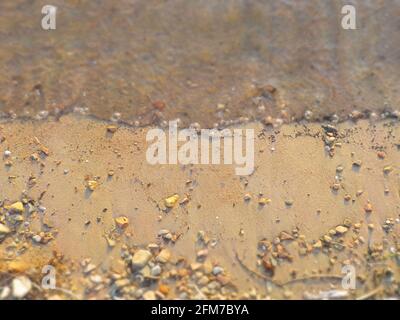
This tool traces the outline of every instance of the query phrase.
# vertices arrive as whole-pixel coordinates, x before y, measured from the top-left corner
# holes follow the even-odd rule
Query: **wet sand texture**
[[[119,112],[125,121],[142,125],[180,117],[184,124],[197,123],[204,127],[242,117],[262,119],[268,116],[282,118],[286,121],[302,118],[306,110],[313,111],[313,118],[321,118],[336,114],[345,118],[352,110],[371,111],[394,110],[399,107],[400,37],[398,30],[400,4],[399,0],[354,1],[357,11],[357,30],[343,30],[340,24],[343,1],[300,0],[296,1],[190,1],[183,0],[163,1],[64,1],[56,0],[51,3],[58,7],[57,30],[45,31],[40,28],[41,3],[37,1],[0,1],[0,109],[7,114],[22,116],[35,116],[41,111],[59,111],[83,110],[103,119],[109,119],[114,112]],[[223,104],[226,108],[217,110],[217,104]]]

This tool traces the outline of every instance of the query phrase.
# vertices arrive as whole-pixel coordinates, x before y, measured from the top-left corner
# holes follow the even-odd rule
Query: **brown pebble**
[[[275,268],[272,262],[271,263],[271,259],[266,256],[264,256],[262,260],[262,264],[265,270],[268,272],[274,273],[275,269]]]
[[[116,225],[120,228],[122,229],[126,228],[129,224],[129,222],[128,218],[124,216],[120,216],[120,217],[115,218]]]
[[[335,183],[331,186],[332,190],[337,191],[340,189],[340,184],[339,183]]]
[[[117,131],[118,127],[114,125],[108,125],[107,127],[107,131],[111,133],[115,133]]]
[[[166,105],[163,101],[157,100],[155,101],[153,101],[152,104],[154,108],[160,111],[163,111],[165,109]]]
[[[386,155],[385,152],[381,151],[378,151],[377,154],[378,158],[383,159],[387,156]]]
[[[167,285],[163,284],[160,284],[158,289],[163,295],[167,296],[170,290],[170,289]]]
[[[368,202],[364,207],[365,212],[370,213],[374,210],[373,209],[372,204]]]

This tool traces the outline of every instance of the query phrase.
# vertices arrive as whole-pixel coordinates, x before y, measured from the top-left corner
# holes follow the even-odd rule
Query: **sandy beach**
[[[30,293],[31,297],[62,298],[126,298],[130,299],[195,298],[312,299],[331,294],[333,298],[362,298],[372,292],[372,297],[391,297],[397,295],[399,210],[399,125],[397,120],[347,122],[323,129],[321,124],[304,122],[275,128],[257,123],[248,123],[237,127],[255,129],[255,172],[249,176],[236,176],[233,165],[149,165],[146,160],[146,133],[149,128],[134,128],[91,119],[80,115],[67,115],[57,120],[4,122],[1,126],[1,152],[10,151],[0,171],[2,210],[0,221],[10,231],[2,234],[0,266],[6,283],[9,274],[27,273],[33,281],[41,281],[43,266],[56,265],[58,290],[41,290],[34,287]],[[343,265],[354,265],[357,276],[356,290],[342,290]],[[330,151],[326,151],[327,138],[334,127],[337,131]],[[134,266],[138,253],[145,256],[144,265]],[[173,195],[178,195],[170,208],[165,200]]]
[[[399,299],[400,157],[400,46],[399,25],[400,4],[398,0],[352,1],[356,28],[343,27],[345,1],[296,0],[268,1],[246,0],[193,1],[181,0],[130,0],[112,1],[52,0],[50,12],[41,1],[3,0],[0,6],[0,300],[31,299],[229,300],[234,299]],[[237,161],[198,161],[187,164],[170,161],[172,141],[168,140],[168,161],[152,164],[148,157],[150,132],[168,132],[172,120],[179,129],[189,129],[202,152],[201,144],[214,138],[201,135],[202,129],[214,129],[213,135],[225,132],[252,132],[250,144],[234,145],[230,154],[245,150],[251,174],[239,175]],[[54,21],[54,28],[43,28],[44,18]],[[222,137],[223,149],[232,140]]]

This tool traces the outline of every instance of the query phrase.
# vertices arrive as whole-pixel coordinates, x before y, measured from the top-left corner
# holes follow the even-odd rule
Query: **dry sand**
[[[337,125],[338,134],[334,135],[334,150],[330,155],[325,146],[326,132],[317,122],[285,125],[279,128],[266,127],[256,122],[236,126],[255,129],[255,172],[247,177],[235,176],[234,165],[149,165],[146,160],[146,133],[149,128],[133,128],[121,125],[114,133],[107,131],[108,123],[76,115],[66,115],[57,120],[3,122],[0,129],[0,152],[11,151],[11,155],[4,157],[0,172],[0,198],[1,202],[0,221],[11,229],[0,244],[0,261],[3,290],[18,273],[27,274],[33,282],[40,284],[42,267],[47,264],[55,265],[57,272],[57,286],[68,291],[33,288],[26,297],[35,298],[206,298],[302,298],[323,297],[323,291],[349,298],[362,297],[372,291],[371,297],[398,297],[399,167],[399,125],[397,120],[347,122]],[[341,268],[345,263],[356,267],[357,289],[343,292]],[[151,261],[141,270],[131,270],[132,256],[140,249],[146,249],[150,243]],[[22,223],[14,218],[19,215],[7,206],[18,201],[23,201]],[[156,256],[163,247],[172,253],[167,263],[158,263]],[[181,198],[172,209],[166,209],[164,199],[176,193]],[[115,218],[125,216],[130,224],[125,228],[116,227]],[[161,275],[152,277],[154,265],[162,265]],[[347,226],[343,235],[331,231],[338,226]],[[196,264],[196,254],[207,254],[205,260]],[[96,188],[91,192],[87,187],[88,181],[96,181]],[[259,205],[260,198],[271,199],[267,205]]]

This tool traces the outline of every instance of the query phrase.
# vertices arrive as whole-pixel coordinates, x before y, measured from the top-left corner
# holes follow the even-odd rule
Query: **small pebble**
[[[286,201],[285,199],[285,204],[288,206],[292,206],[294,202],[292,199],[287,199]]]
[[[20,276],[12,280],[12,294],[15,298],[20,299],[24,298],[31,290],[32,288],[32,284],[30,280],[30,279],[25,276]]]
[[[179,195],[177,194],[175,194],[171,196],[166,198],[164,201],[166,207],[169,208],[173,208],[178,201],[179,199]]]
[[[373,211],[373,207],[371,203],[368,202],[364,207],[365,212],[370,213]]]
[[[129,221],[127,217],[125,216],[122,216],[115,218],[115,222],[118,227],[122,229],[124,229],[129,226]]]
[[[336,230],[337,233],[341,235],[347,232],[348,230],[348,228],[344,226],[337,226],[335,230]]]
[[[151,270],[151,275],[155,277],[159,276],[161,274],[161,270],[162,271],[160,266],[159,265],[155,265]]]
[[[142,269],[148,262],[151,258],[152,256],[151,252],[147,250],[140,249],[134,254],[131,260],[131,263],[132,269]]]
[[[215,276],[220,274],[224,272],[224,269],[223,268],[219,266],[215,266],[212,271],[213,275],[215,275]]]

